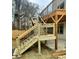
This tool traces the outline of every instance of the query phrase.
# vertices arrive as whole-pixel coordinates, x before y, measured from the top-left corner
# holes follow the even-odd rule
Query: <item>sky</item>
[[[41,11],[53,0],[29,0],[30,2],[37,3],[39,5],[40,11]]]

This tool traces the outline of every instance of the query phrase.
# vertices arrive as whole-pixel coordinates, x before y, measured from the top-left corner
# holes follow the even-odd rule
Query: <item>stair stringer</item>
[[[32,39],[28,44],[23,47],[25,48],[21,50],[20,53],[21,54],[28,49],[38,41],[37,38],[32,38]]]
[[[35,37],[30,38],[29,42],[25,42],[27,43],[23,45],[23,47],[22,49],[20,45],[20,48],[15,48],[15,50],[13,54],[15,56],[16,55],[20,55],[28,49],[38,41],[38,40],[37,36],[33,36]]]

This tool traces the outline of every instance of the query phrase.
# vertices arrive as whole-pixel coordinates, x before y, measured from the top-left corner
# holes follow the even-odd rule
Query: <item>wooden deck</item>
[[[44,20],[51,18],[56,15],[66,15],[66,10],[64,9],[58,9],[53,12],[49,14],[42,17]]]

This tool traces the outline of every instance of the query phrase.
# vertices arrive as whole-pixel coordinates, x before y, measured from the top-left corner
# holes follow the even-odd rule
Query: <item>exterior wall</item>
[[[65,4],[64,3],[65,6],[64,7],[66,10],[66,0],[64,0]]]
[[[66,48],[66,23],[64,23],[64,30],[63,34],[58,34],[58,50],[61,50]],[[55,49],[55,40],[49,40],[48,42],[47,40],[46,46],[50,48],[51,49]]]
[[[62,39],[66,40],[66,23],[64,23],[64,30],[63,34],[58,34],[58,39]]]

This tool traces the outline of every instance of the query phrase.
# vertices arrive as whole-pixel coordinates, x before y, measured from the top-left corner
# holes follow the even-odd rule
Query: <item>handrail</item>
[[[41,14],[52,4],[54,0],[52,1],[44,8],[40,14]]]
[[[46,24],[42,18],[43,17],[39,16],[40,17],[42,22],[45,24]]]
[[[36,23],[34,26],[29,29],[19,36],[18,36],[17,40],[19,40],[23,38],[24,36],[28,34],[37,27]]]
[[[40,19],[44,24],[46,24],[40,15],[38,15],[38,17],[32,17],[31,20],[34,24],[33,18],[37,18],[38,19],[36,20],[40,20],[38,18],[41,18]]]

